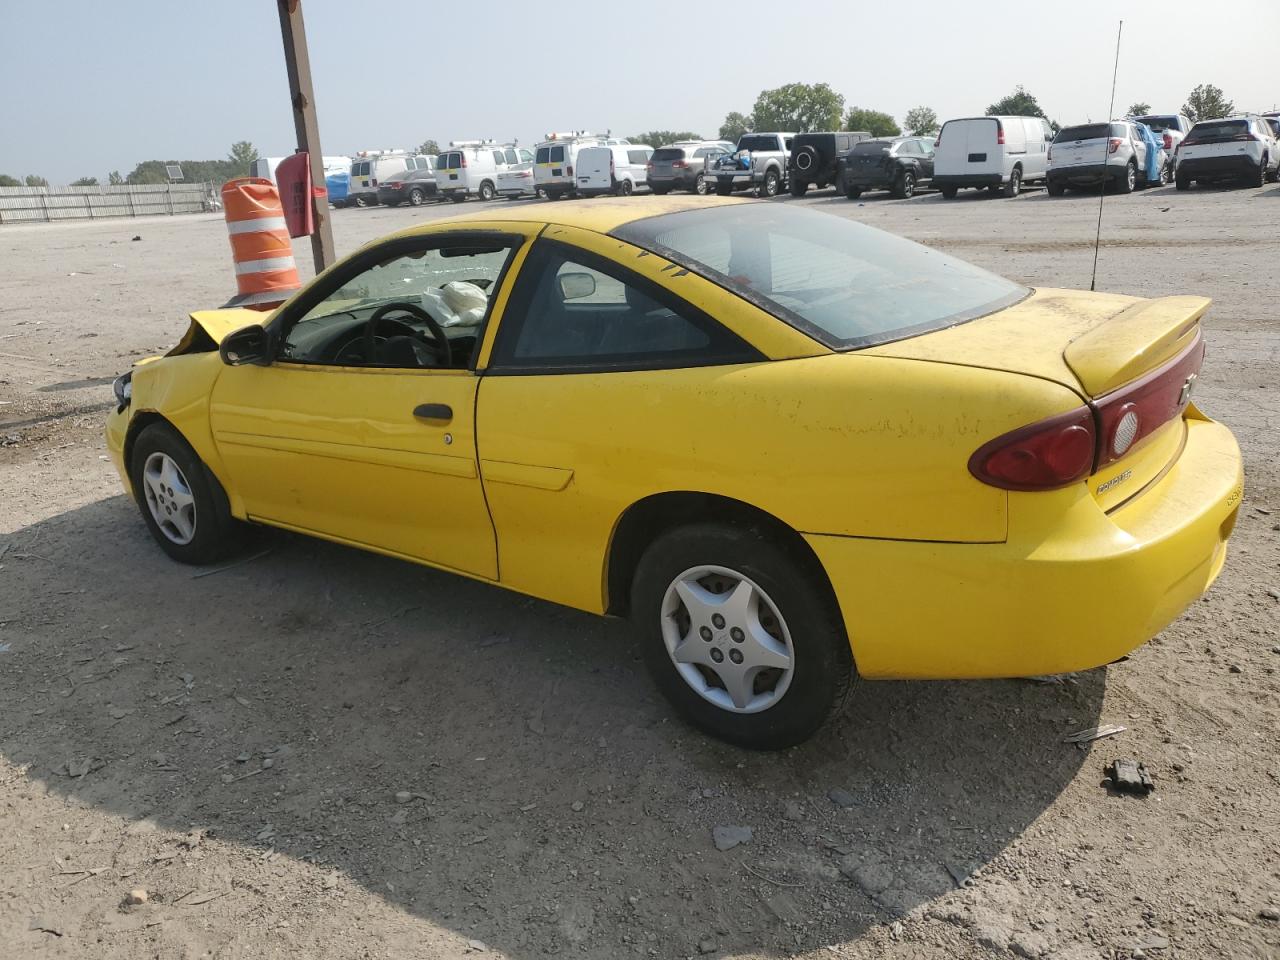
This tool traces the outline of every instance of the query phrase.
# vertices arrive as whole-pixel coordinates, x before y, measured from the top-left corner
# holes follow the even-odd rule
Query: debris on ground
[[[837,806],[843,809],[847,809],[856,805],[856,800],[853,795],[842,789],[838,788],[834,788],[828,791],[828,798]]]
[[[715,826],[712,831],[713,841],[716,849],[723,852],[731,849],[741,844],[749,843],[753,835],[752,828],[745,826]]]
[[[1155,788],[1154,782],[1144,765],[1132,759],[1123,758],[1115,760],[1106,770],[1113,789],[1119,792],[1130,793],[1144,796],[1152,792]]]
[[[148,892],[142,888],[135,888],[130,890],[125,899],[125,903],[129,905],[139,905],[146,904],[149,899]]]
[[[1115,724],[1108,724],[1084,729],[1068,735],[1062,742],[1067,743],[1082,744],[1115,735],[1126,730],[1126,726]]]

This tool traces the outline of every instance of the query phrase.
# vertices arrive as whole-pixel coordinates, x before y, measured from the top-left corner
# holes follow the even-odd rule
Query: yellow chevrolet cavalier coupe
[[[275,311],[202,310],[176,348],[120,377],[106,435],[113,459],[158,544],[175,560],[201,565],[227,555],[244,523],[267,524],[434,566],[590,612],[628,617],[637,625],[654,681],[686,718],[711,734],[751,748],[780,748],[806,739],[844,702],[853,678],[1006,678],[1107,665],[1147,640],[1205,591],[1220,571],[1242,493],[1242,461],[1232,434],[1189,402],[1204,354],[1199,321],[1209,302],[1196,296],[1154,299],[1024,287],[925,247],[842,218],[776,202],[663,198],[522,207],[434,221],[369,244],[326,271]]]

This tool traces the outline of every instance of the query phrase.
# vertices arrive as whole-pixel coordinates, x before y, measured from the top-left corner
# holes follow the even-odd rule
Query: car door
[[[658,276],[710,305],[733,297],[697,276],[671,279],[672,264],[617,242],[570,228],[549,228],[559,239],[540,238],[533,246],[499,324],[480,384],[476,423],[482,476],[498,539],[501,581],[512,589],[590,610],[601,610],[604,558],[612,528],[625,507],[661,489],[686,489],[699,418],[710,419],[724,409],[727,375],[764,360],[756,348],[654,279]],[[637,263],[634,270],[617,262]]]
[[[285,307],[269,326],[280,347],[269,366],[231,366],[220,375],[211,396],[210,419],[217,447],[249,518],[496,580],[496,547],[479,474],[474,438],[474,414],[477,380],[473,360],[488,316],[499,303],[508,267],[518,261],[534,229],[530,224],[499,228],[472,225],[389,241],[367,249],[327,273]],[[451,344],[452,363],[440,366],[423,312],[434,319]],[[418,310],[391,309],[369,330],[375,314],[394,303]]]

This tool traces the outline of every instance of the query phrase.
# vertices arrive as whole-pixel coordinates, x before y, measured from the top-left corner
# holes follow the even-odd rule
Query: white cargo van
[[[514,143],[501,143],[491,140],[452,141],[447,150],[442,150],[436,165],[436,177],[440,194],[455,202],[460,202],[475,196],[484,201],[492,200],[497,194],[498,175],[525,162],[531,162],[533,158],[531,150],[518,148]]]
[[[431,170],[431,159],[424,155],[412,155],[402,151],[386,152],[363,151],[356,156],[350,166],[350,184],[344,205],[362,207],[376,204],[378,186],[382,181],[395,174],[421,169]]]
[[[553,200],[576,194],[577,184],[575,169],[578,153],[584,146],[629,145],[629,139],[595,135],[586,131],[547,133],[545,140],[537,144],[534,169],[536,188]]]
[[[638,186],[646,183],[646,166],[654,149],[644,144],[636,145],[606,145],[583,147],[578,153],[576,167],[577,194],[587,197],[611,193],[621,196],[630,196]]]
[[[1025,183],[1045,181],[1047,174],[1047,153],[1055,135],[1047,121],[1039,117],[1011,116],[989,116],[948,120],[939,132],[934,160],[935,168],[933,183],[947,199],[954,198],[960,187],[986,188],[994,195],[1002,193],[1007,197],[1016,197]]]

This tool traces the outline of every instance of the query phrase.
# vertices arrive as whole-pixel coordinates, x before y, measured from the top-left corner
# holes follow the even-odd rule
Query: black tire
[[[664,196],[669,192],[669,188],[665,187],[651,187],[651,193],[656,196]]]
[[[1008,182],[1001,188],[996,188],[1007,198],[1016,198],[1021,191],[1022,172],[1020,167],[1015,166],[1012,171]]]
[[[781,183],[781,179],[776,169],[770,169],[766,171],[763,182],[760,189],[761,196],[773,198],[777,196]]]
[[[159,545],[172,559],[186,564],[201,565],[216,562],[237,550],[243,543],[246,528],[232,517],[225,491],[184,438],[168,423],[156,422],[144,428],[134,442],[131,456],[130,477],[139,509],[150,532]],[[150,458],[158,454],[166,456],[176,465],[187,485],[194,503],[194,533],[189,542],[179,543],[170,538],[155,519],[148,504],[144,471]],[[159,509],[164,510],[170,503],[159,503]]]
[[[791,196],[798,198],[804,197],[808,190],[809,185],[807,182],[801,181],[793,177],[790,182],[789,187],[789,192]]]
[[[627,197],[631,196],[634,190],[634,185],[630,179],[624,179],[617,185],[617,195],[621,197]]]
[[[425,199],[425,192],[420,188],[412,188],[408,197],[408,201],[411,205],[416,206],[422,205]]]
[[[853,662],[849,642],[830,590],[796,548],[780,543],[760,529],[707,523],[681,527],[661,535],[642,556],[632,583],[631,614],[649,670],[658,688],[688,722],[715,737],[748,749],[778,750],[803,742],[843,708],[853,680]],[[789,685],[775,703],[755,713],[739,713],[713,704],[687,682],[673,663],[663,635],[663,605],[668,589],[682,574],[702,565],[722,567],[753,582],[773,604],[790,634],[793,666]],[[734,649],[727,633],[708,642]]]
[[[1123,176],[1115,180],[1115,186],[1117,191],[1124,194],[1132,193],[1137,185],[1137,176],[1136,165],[1131,160],[1126,166]]]
[[[491,182],[486,180],[481,183],[478,192],[478,196],[481,201],[487,202],[493,200],[496,194],[495,185]]]
[[[847,186],[845,189],[845,196],[850,200],[857,200],[862,195],[863,189],[857,186]],[[952,192],[952,196],[954,196],[954,189]]]
[[[1066,191],[1065,185],[1060,181],[1047,180],[1046,185],[1046,189],[1049,196],[1060,197],[1064,195]]]
[[[1277,166],[1276,170],[1267,172],[1265,175],[1265,181],[1274,183],[1280,181],[1280,166]],[[1265,163],[1264,168],[1265,170]]]
[[[715,189],[716,195],[721,196],[731,196],[733,191],[732,181],[722,182],[718,180]]]
[[[892,185],[890,191],[892,197],[899,199],[907,199],[914,195],[916,178],[914,172],[910,170],[903,170],[895,180]]]
[[[449,194],[449,199],[455,203],[463,203],[466,199],[466,195],[464,191],[458,190],[460,191],[454,191]]]
[[[1175,188],[1179,191],[1185,191],[1190,189],[1191,184],[1191,180],[1187,177],[1181,175],[1177,175],[1175,181]]]
[[[356,207],[360,208],[364,208],[370,205],[370,202],[366,194],[358,194],[354,201]]]
[[[949,185],[940,187],[940,192],[944,199],[950,200],[955,198],[958,193],[958,187]]]
[[[1264,155],[1258,167],[1258,171],[1255,177],[1251,178],[1248,186],[1261,188],[1266,184],[1267,176],[1268,156]]]

